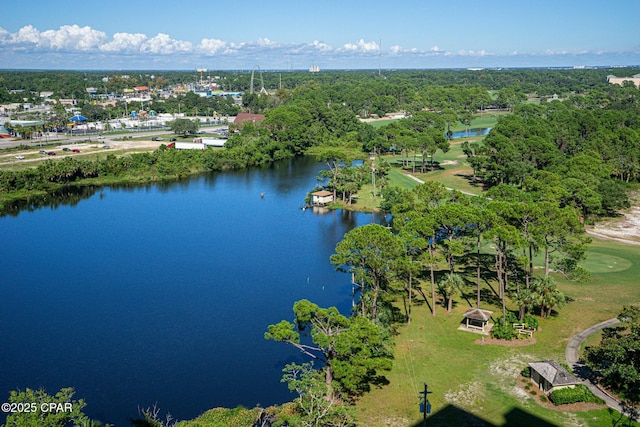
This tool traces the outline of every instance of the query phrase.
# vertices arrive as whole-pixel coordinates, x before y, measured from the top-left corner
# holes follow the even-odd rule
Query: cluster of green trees
[[[389,329],[376,324],[371,318],[357,315],[349,317],[343,315],[334,307],[322,308],[307,300],[302,300],[295,303],[293,308],[295,316],[294,323],[284,320],[268,327],[265,338],[290,344],[298,349],[312,360],[323,364],[319,369],[314,369],[313,362],[300,364],[292,363],[285,366],[284,371],[283,382],[287,382],[290,389],[298,394],[294,414],[282,414],[283,418],[294,425],[352,426],[355,422],[349,406],[356,398],[369,390],[372,384],[382,384],[387,381],[380,372],[391,368],[392,360],[392,348]]]
[[[445,136],[446,116],[422,110],[375,130],[369,125],[360,123],[358,131],[351,132],[343,136],[339,142],[323,143],[320,148],[307,151],[314,154],[319,161],[326,163],[329,169],[321,171],[319,179],[323,188],[333,192],[334,200],[343,200],[348,206],[361,186],[373,180],[377,188],[381,189],[387,187],[387,175],[391,166],[384,157],[377,157],[376,153],[400,152],[403,169],[411,167],[414,173],[419,163],[421,172],[434,169],[433,157],[438,150],[445,152],[449,151],[450,143]],[[353,161],[368,157],[367,152],[374,154],[371,163],[367,160],[360,166],[351,166]],[[424,160],[429,156],[429,164]],[[419,154],[421,161],[416,161]],[[410,155],[414,157],[410,162]]]
[[[197,134],[199,130],[200,126],[198,120],[194,120],[179,118],[168,123],[171,131],[184,137],[191,135]]]
[[[77,400],[73,398],[75,391],[71,388],[63,388],[54,395],[50,395],[43,389],[36,390],[27,388],[23,391],[11,391],[8,401],[10,411],[6,409],[3,403],[3,412],[8,413],[4,426],[29,427],[61,427],[69,425],[78,426],[91,424],[96,427],[103,426],[100,422],[92,421],[84,414],[83,410],[86,405],[83,399]]]
[[[377,188],[387,187],[387,176],[390,166],[383,158],[375,158],[369,161],[363,161],[358,165],[354,165],[354,161],[360,161],[365,156],[360,149],[330,146],[321,146],[308,150],[307,154],[314,154],[317,160],[326,164],[329,169],[320,171],[318,178],[321,184],[315,190],[324,189],[333,192],[333,201],[341,200],[347,205],[351,205],[354,196],[364,184],[375,180]],[[308,196],[307,202],[311,201]]]
[[[599,345],[587,347],[584,353],[585,362],[597,375],[602,384],[618,393],[624,401],[630,402],[634,406],[640,402],[640,308],[636,306],[626,306],[617,317],[624,322],[623,326],[618,326],[604,329],[601,340]]]
[[[607,88],[607,92],[596,92],[562,102],[556,101],[534,105],[522,105],[516,108],[514,114],[503,117],[482,142],[465,143],[464,150],[474,171],[474,177],[489,187],[509,184],[536,195],[539,199],[560,201],[563,205],[571,205],[579,209],[584,218],[606,215],[629,206],[626,183],[637,182],[640,172],[640,92],[634,87],[620,87],[615,85]]]
[[[322,308],[307,300],[298,301],[294,305],[295,320],[291,322],[285,320],[269,326],[264,338],[290,344],[310,358],[312,362],[300,364],[292,363],[285,366],[283,382],[287,382],[290,389],[298,394],[293,413],[279,415],[282,419],[294,425],[353,426],[355,422],[351,405],[359,396],[369,391],[372,385],[381,385],[387,382],[383,373],[391,368],[393,355],[392,320],[388,313],[389,306],[383,302],[383,293],[388,292],[391,276],[390,269],[403,250],[400,242],[392,232],[383,226],[373,224],[354,229],[346,234],[344,238],[336,247],[336,252],[331,258],[331,262],[339,268],[353,273],[355,282],[366,283],[360,289],[358,306],[349,317],[342,314],[334,307]],[[313,361],[319,362],[321,366],[316,369]]]
[[[445,136],[445,130],[450,133],[450,127],[457,123],[457,116],[453,110],[445,111],[439,114],[422,110],[415,112],[409,117],[398,120],[378,129],[377,133],[373,139],[363,146],[364,150],[381,153],[394,152],[400,152],[402,159],[402,168],[408,168],[410,163],[408,156],[413,155],[412,167],[414,173],[417,163],[416,156],[421,155],[420,169],[422,173],[426,172],[426,165],[425,160],[428,156],[430,160],[429,169],[433,171],[433,157],[437,151],[447,152],[450,147],[450,142]]]
[[[418,283],[430,283],[432,313],[436,314],[437,292],[441,295],[448,311],[452,310],[454,295],[466,294],[467,285],[474,285],[476,289],[476,306],[480,307],[482,293],[481,284],[486,280],[495,280],[498,284],[497,295],[506,316],[507,296],[517,308],[521,320],[529,313],[536,313],[545,318],[565,303],[564,296],[558,289],[551,275],[552,270],[576,280],[584,278],[587,273],[578,267],[578,261],[583,259],[588,239],[575,209],[552,202],[531,199],[526,192],[514,189],[506,197],[498,192],[491,192],[485,197],[473,197],[447,190],[443,185],[435,182],[427,182],[410,191],[392,188],[383,192],[393,216],[394,235],[390,230],[371,227],[348,233],[338,247],[344,247],[345,258],[332,257],[332,261],[348,266],[347,270],[352,273],[361,296],[369,295],[376,313],[382,312],[374,307],[382,302],[390,309],[393,295],[400,293],[408,300],[406,317],[410,321],[411,300],[415,291],[424,292]],[[366,258],[357,247],[362,244],[368,250],[379,247],[359,235],[366,232],[367,238],[373,238],[372,230],[377,237],[384,236],[390,239],[383,252]],[[536,276],[533,272],[537,254],[542,254],[541,266],[544,275]],[[374,267],[370,260],[384,256],[388,258],[384,267]]]

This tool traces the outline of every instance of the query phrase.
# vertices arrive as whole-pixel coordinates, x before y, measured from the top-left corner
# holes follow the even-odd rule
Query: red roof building
[[[265,116],[261,114],[255,114],[247,113],[241,112],[243,113],[239,113],[234,121],[234,123],[238,124],[238,125],[245,121],[251,121],[255,124],[258,124],[265,120]]]

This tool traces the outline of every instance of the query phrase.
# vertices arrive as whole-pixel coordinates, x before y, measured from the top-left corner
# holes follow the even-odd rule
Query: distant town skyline
[[[314,65],[321,69],[363,69],[525,67],[608,66],[640,66],[640,29],[636,22],[640,12],[640,1],[623,0],[610,4],[594,0],[587,0],[577,3],[566,0],[522,2],[499,0],[399,1],[334,1],[304,2],[277,0],[261,3],[245,0],[226,3],[184,1],[92,2],[36,0],[3,4],[3,19],[0,23],[0,69],[186,70],[200,68],[215,70],[240,69],[307,69]]]

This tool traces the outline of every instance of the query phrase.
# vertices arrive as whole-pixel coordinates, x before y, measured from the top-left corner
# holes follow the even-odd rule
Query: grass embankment
[[[412,323],[401,327],[396,342],[394,367],[387,377],[391,384],[365,395],[358,404],[358,419],[361,426],[420,426],[422,416],[419,412],[418,393],[423,390],[423,382],[428,383],[433,411],[427,425],[472,425],[476,421],[481,424],[518,426],[543,425],[572,425],[611,426],[620,414],[611,414],[605,408],[580,412],[563,412],[567,409],[547,409],[535,402],[530,395],[536,388],[526,392],[515,385],[518,374],[530,361],[552,359],[565,363],[564,353],[567,342],[571,336],[589,326],[616,316],[623,305],[640,300],[640,287],[636,285],[640,272],[640,247],[597,240],[591,245],[584,266],[592,271],[592,278],[585,284],[570,283],[558,277],[559,286],[570,301],[555,317],[541,320],[541,330],[535,333],[536,344],[517,347],[510,347],[478,343],[480,335],[456,330],[462,321],[464,311],[473,305],[475,288],[467,288],[466,298],[459,298],[452,314],[447,314],[440,300],[436,317],[432,317],[427,303],[423,299],[414,307]],[[483,302],[483,308],[494,311],[494,319],[500,315],[499,305]],[[485,288],[489,295],[495,292],[485,282]]]

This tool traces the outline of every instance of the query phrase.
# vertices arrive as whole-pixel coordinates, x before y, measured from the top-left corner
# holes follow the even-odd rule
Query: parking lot
[[[94,141],[70,141],[70,143],[61,144],[30,144],[31,148],[20,149],[14,148],[7,150],[0,150],[0,167],[14,168],[23,166],[35,167],[38,163],[48,159],[58,159],[68,157],[94,158],[97,155],[107,152],[118,155],[132,152],[151,151],[157,148],[162,144],[165,143],[164,139],[153,141],[149,138],[131,139],[124,139],[120,140],[103,137]]]

